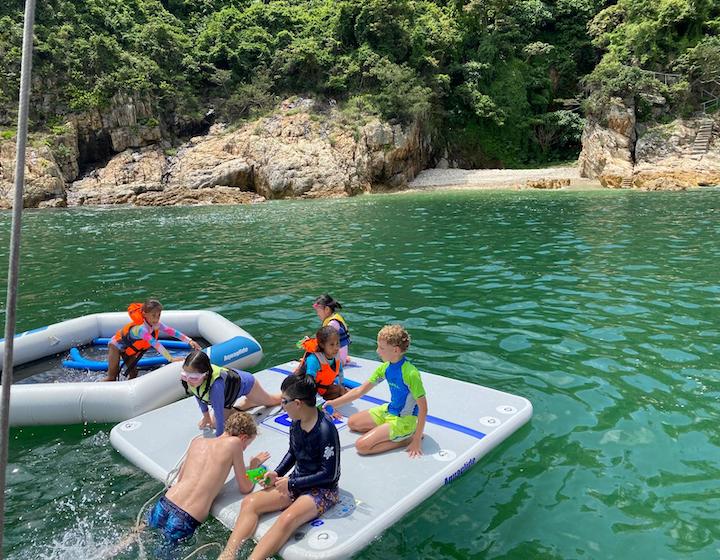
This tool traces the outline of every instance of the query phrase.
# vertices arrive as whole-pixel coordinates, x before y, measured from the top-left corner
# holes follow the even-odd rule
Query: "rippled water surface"
[[[293,342],[317,326],[311,302],[325,290],[343,302],[354,337],[353,354],[374,359],[374,336],[385,322],[402,321],[413,335],[410,357],[421,369],[523,395],[532,401],[536,412],[531,422],[452,484],[415,509],[358,556],[364,559],[436,558],[508,559],[713,558],[720,557],[720,375],[720,192],[640,193],[598,192],[450,192],[306,202],[284,201],[253,206],[152,209],[111,209],[26,212],[25,219],[19,330],[25,330],[87,313],[122,309],[129,301],[155,295],[171,308],[210,308],[243,325],[263,343],[265,367],[297,357]],[[5,553],[11,558],[97,559],[132,525],[139,509],[162,486],[126,462],[108,445],[109,426],[14,429],[11,433]],[[211,520],[190,547],[227,538],[227,531]],[[6,270],[9,214],[0,215],[0,265]],[[138,558],[134,548],[118,557]]]

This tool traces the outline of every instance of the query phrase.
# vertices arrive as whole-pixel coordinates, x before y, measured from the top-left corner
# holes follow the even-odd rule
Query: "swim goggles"
[[[202,381],[206,374],[207,373],[188,372],[183,369],[181,372],[180,376],[182,380],[190,382],[194,382],[196,383]]]

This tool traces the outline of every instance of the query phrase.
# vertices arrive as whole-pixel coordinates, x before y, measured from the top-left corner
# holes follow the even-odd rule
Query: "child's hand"
[[[172,357],[171,360],[171,362],[181,362],[185,360],[185,358],[181,357]]]
[[[252,469],[257,468],[270,458],[270,453],[266,451],[262,451],[264,452],[259,453],[249,461],[249,468]]]
[[[422,437],[418,438],[413,438],[413,439],[406,449],[410,457],[410,458],[414,458],[419,457],[423,455],[421,447],[422,441]]]
[[[282,494],[289,495],[289,477],[280,477],[275,480],[274,485],[277,490]]]
[[[202,347],[195,341],[191,339],[188,342],[188,343],[193,349],[198,351],[202,350]]]
[[[341,420],[344,416],[338,411],[334,409],[333,402],[335,402],[331,400],[329,401],[325,401],[322,406],[322,410],[332,418],[334,419]]]
[[[207,415],[208,416],[204,416],[198,424],[199,429],[210,428],[215,429],[215,424],[214,420],[211,416]]]
[[[265,475],[261,482],[265,488],[269,488],[275,486],[278,479],[278,474],[274,471],[268,471]]]

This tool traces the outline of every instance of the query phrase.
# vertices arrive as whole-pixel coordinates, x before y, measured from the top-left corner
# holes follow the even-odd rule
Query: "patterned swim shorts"
[[[195,518],[173,503],[164,496],[162,496],[151,510],[147,513],[147,520],[148,526],[161,530],[165,539],[174,543],[191,536],[200,524]]]
[[[306,495],[310,496],[314,502],[318,512],[318,516],[323,515],[328,510],[338,503],[340,499],[339,490],[337,487],[333,489],[323,488],[313,488],[296,493],[292,491],[290,493],[291,499],[294,501],[301,496]]]

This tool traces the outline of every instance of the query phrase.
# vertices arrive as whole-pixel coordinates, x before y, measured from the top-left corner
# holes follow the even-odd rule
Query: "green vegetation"
[[[634,98],[642,118],[648,96],[661,96],[670,102],[669,111],[676,113],[691,113],[704,96],[720,96],[720,83],[713,84],[714,80],[720,80],[720,4],[715,0],[619,0],[598,13],[592,20],[588,28],[593,40],[593,45],[606,51],[598,65],[585,81],[591,91],[586,108],[592,112],[603,106],[611,96]],[[661,74],[678,73],[678,77],[666,77]]]
[[[370,0],[85,0],[53,0],[37,5],[35,79],[33,122],[51,132],[61,126],[56,115],[106,106],[117,92],[141,94],[158,106],[158,116],[199,114],[211,103],[224,118],[234,121],[265,115],[281,99],[295,93],[337,100],[349,127],[373,114],[404,123],[420,118],[433,130],[434,138],[465,165],[527,165],[572,158],[577,154],[583,121],[576,104],[563,102],[588,95],[586,111],[598,110],[611,96],[634,97],[641,112],[652,95],[665,97],[671,110],[689,113],[720,75],[720,4],[715,0]],[[9,0],[0,5],[0,125],[10,126],[19,79],[23,1]],[[682,77],[667,85],[643,70],[680,73]],[[143,124],[157,127],[155,118]]]

